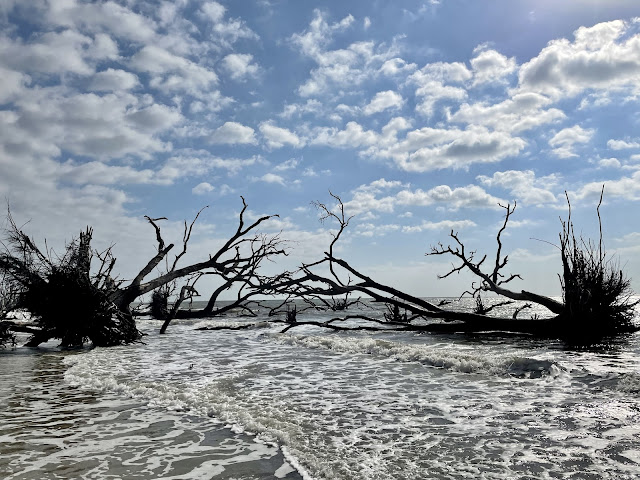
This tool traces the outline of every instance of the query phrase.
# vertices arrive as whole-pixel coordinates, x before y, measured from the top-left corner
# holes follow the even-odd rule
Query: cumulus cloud
[[[436,104],[442,101],[449,100],[460,102],[467,98],[467,91],[461,84],[471,79],[472,74],[465,65],[459,62],[448,63],[442,62],[436,62],[427,65],[418,71],[409,76],[407,82],[418,85],[414,94],[422,100],[417,104],[416,111],[428,117],[433,114]]]
[[[261,177],[260,176],[257,180],[267,183],[274,183],[282,185],[285,185],[285,181],[283,177],[279,175],[271,173],[267,173]]]
[[[628,141],[630,140],[620,140],[610,139],[607,143],[608,147],[613,150],[634,149],[640,148],[640,141],[634,140]]]
[[[449,168],[465,168],[474,163],[492,163],[517,154],[526,146],[526,142],[522,139],[501,131],[490,131],[483,127],[477,126],[469,126],[466,130],[432,128],[428,127],[408,132],[405,138],[387,147],[374,151],[368,152],[380,157],[393,159],[398,167],[406,171],[421,172]]]
[[[401,95],[394,91],[388,90],[389,91],[378,92],[369,103],[363,109],[363,113],[366,115],[370,115],[390,109],[398,109],[402,107],[404,101]]]
[[[59,32],[48,32],[38,37],[32,42],[24,42],[19,39],[13,40],[5,36],[0,37],[0,63],[13,69],[27,73],[61,74],[66,72],[81,75],[89,75],[93,73],[94,68],[86,49],[95,42],[92,38],[72,30],[66,30]]]
[[[505,201],[487,193],[484,189],[476,185],[452,188],[447,185],[440,185],[425,191],[421,189],[412,190],[408,185],[398,181],[389,181],[381,179],[368,184],[362,185],[354,190],[351,200],[344,203],[345,210],[349,215],[370,212],[392,213],[396,206],[423,206],[439,205],[452,210],[463,208],[496,208],[497,204]],[[396,194],[388,192],[396,189]]]
[[[266,141],[269,148],[280,148],[286,145],[290,145],[294,147],[300,147],[304,145],[304,143],[296,134],[285,128],[275,126],[272,122],[268,121],[267,122],[263,122],[259,125],[259,129]]]
[[[598,165],[603,168],[609,168],[618,169],[622,167],[622,165],[618,159],[616,158],[605,158],[598,161]]]
[[[404,190],[398,193],[396,197],[398,205],[428,206],[436,204],[440,204],[450,209],[455,210],[461,208],[496,208],[499,203],[504,203],[504,200],[493,196],[477,185],[470,185],[463,187],[452,188],[447,185],[440,185],[426,191],[419,189],[414,191],[410,190]]]
[[[311,143],[317,145],[327,145],[342,148],[354,148],[373,145],[377,142],[378,136],[376,132],[369,130],[365,130],[361,125],[356,122],[348,122],[343,131],[334,127],[321,127],[315,131],[315,136]]]
[[[254,129],[236,122],[225,122],[222,126],[218,127],[209,137],[209,142],[216,144],[256,144],[257,142]]]
[[[482,184],[491,187],[498,187],[509,191],[514,200],[527,204],[538,205],[556,202],[556,198],[550,188],[557,184],[557,179],[554,175],[541,178],[536,178],[535,173],[531,170],[522,171],[510,170],[502,172],[496,172],[490,177],[483,175],[476,177]]]
[[[3,80],[0,84],[0,103],[3,103],[11,101],[19,96],[30,81],[30,77],[28,75],[0,66],[0,77]]]
[[[408,63],[401,58],[396,57],[385,61],[380,68],[379,71],[381,73],[388,76],[393,76],[401,74],[405,74],[414,70],[418,67],[415,63]]]
[[[234,54],[236,53],[227,55],[223,58],[222,63],[223,68],[228,72],[232,79],[237,80],[243,80],[248,77],[252,77],[257,75],[259,68],[257,64],[253,63],[253,55],[249,54]]]
[[[291,170],[296,168],[300,162],[297,158],[292,158],[288,160],[277,165],[274,169],[276,171],[282,171]]]
[[[289,39],[291,44],[299,48],[301,53],[315,61],[318,67],[311,71],[310,78],[298,88],[298,93],[304,97],[316,96],[330,92],[338,95],[340,90],[331,90],[335,87],[352,86],[358,85],[371,78],[384,62],[393,56],[393,51],[389,49],[383,51],[379,50],[374,42],[370,41],[355,42],[344,48],[329,51],[328,47],[333,39],[333,34],[348,29],[354,22],[353,16],[349,15],[338,22],[329,24],[320,10],[315,10],[314,17],[309,26],[304,32],[293,34]]]
[[[614,180],[606,180],[605,193],[607,199],[617,197],[631,201],[636,201],[640,200],[640,171],[636,171],[630,177],[624,177]],[[600,181],[586,183],[574,191],[569,193],[570,197],[579,200],[587,198],[596,200],[599,198],[602,188],[604,182]]]
[[[0,140],[13,145],[16,150],[57,156],[64,150],[75,154],[98,158],[112,158],[130,154],[148,158],[155,152],[167,151],[172,147],[158,137],[161,133],[183,121],[183,116],[175,109],[159,104],[141,105],[137,97],[129,94],[108,94],[101,96],[91,93],[66,96],[56,89],[34,91],[22,100],[20,109],[0,119],[1,128]]]
[[[486,126],[496,130],[511,132],[522,132],[549,123],[556,122],[565,118],[565,113],[556,108],[546,108],[553,102],[549,97],[535,93],[530,92],[516,94],[512,97],[495,104],[481,102],[470,104],[465,103],[453,114],[448,116],[450,121]]]
[[[134,54],[130,62],[131,67],[139,71],[148,73],[152,75],[150,83],[152,87],[167,91],[184,90],[192,94],[208,90],[217,83],[218,78],[215,72],[192,61],[180,55],[176,55],[165,49],[154,45],[147,45]]]
[[[473,86],[489,83],[506,83],[506,77],[517,69],[515,58],[509,58],[494,50],[483,50],[475,57],[470,61],[473,73]]]
[[[210,183],[206,182],[202,182],[197,185],[192,189],[192,193],[196,195],[204,195],[211,192],[215,189]]]
[[[425,221],[418,225],[409,226],[405,226],[402,228],[402,232],[407,233],[419,233],[425,231],[433,231],[437,230],[444,231],[458,230],[475,227],[477,224],[470,220],[446,220],[438,222],[431,222]]]
[[[213,1],[203,3],[201,7],[201,14],[206,18],[212,22],[217,23],[223,20],[226,10],[224,6],[217,2]]]
[[[308,113],[315,113],[321,111],[323,106],[321,102],[315,99],[309,99],[304,103],[286,104],[282,112],[279,116],[285,118],[290,118],[296,115],[302,115]]]
[[[95,91],[123,91],[130,90],[139,85],[138,77],[135,74],[119,69],[108,68],[107,70],[96,73],[92,78],[89,84],[89,89]]]
[[[523,91],[532,91],[542,93],[557,99],[564,96],[573,96],[586,90],[599,89],[609,90],[623,88],[637,90],[638,86],[637,79],[640,74],[640,57],[637,53],[640,43],[640,36],[631,30],[631,24],[620,20],[597,24],[592,27],[581,27],[574,32],[574,42],[564,39],[552,41],[535,57],[520,67],[519,74],[519,89]]]
[[[156,37],[156,25],[151,19],[115,2],[87,3],[80,3],[73,0],[64,2],[52,2],[47,9],[43,12],[46,19],[53,24],[63,27],[72,27],[79,30],[100,31],[107,31],[117,37],[137,42],[148,42]]]
[[[592,137],[595,131],[592,129],[584,129],[578,125],[563,129],[556,133],[549,141],[549,145],[553,148],[552,152],[558,157],[563,158],[576,157],[577,155],[573,149],[574,145],[588,143]]]

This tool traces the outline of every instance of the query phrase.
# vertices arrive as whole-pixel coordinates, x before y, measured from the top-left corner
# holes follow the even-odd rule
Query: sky
[[[597,205],[602,185],[606,188],[601,212],[606,249],[640,288],[640,4],[635,0],[423,0],[306,2],[297,0],[167,1],[2,0],[0,8],[0,189],[15,219],[34,239],[58,252],[85,225],[93,225],[95,247],[114,246],[121,278],[131,278],[155,252],[155,234],[143,215],[169,218],[161,224],[167,241],[181,242],[182,224],[203,207],[186,260],[202,259],[234,231],[244,195],[249,220],[265,214],[280,214],[262,230],[283,235],[293,250],[285,262],[268,266],[276,270],[321,257],[331,239],[332,223],[320,224],[313,200],[333,205],[330,191],[342,198],[347,215],[355,215],[339,247],[339,255],[377,280],[421,296],[458,295],[470,286],[467,275],[438,280],[450,267],[449,259],[424,255],[454,229],[470,251],[495,256],[495,238],[508,203],[518,205],[503,236],[503,251],[510,253],[507,272],[523,276],[511,287],[553,295],[560,294],[558,238],[560,219],[567,217],[567,191],[577,233],[598,237]]]

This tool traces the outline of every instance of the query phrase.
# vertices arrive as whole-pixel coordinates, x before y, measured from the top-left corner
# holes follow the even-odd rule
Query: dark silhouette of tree
[[[103,252],[94,252],[90,247],[93,231],[89,228],[68,244],[62,257],[55,257],[48,251],[42,252],[31,238],[17,226],[9,211],[4,251],[0,253],[0,271],[17,299],[12,308],[24,308],[33,315],[35,326],[26,328],[7,321],[1,327],[8,332],[25,331],[33,334],[26,345],[35,346],[52,338],[60,339],[63,347],[79,346],[88,340],[97,346],[108,346],[137,341],[142,337],[135,325],[131,305],[142,296],[152,292],[151,312],[165,321],[161,329],[165,331],[173,318],[213,316],[237,307],[251,311],[251,299],[263,291],[263,286],[281,278],[285,273],[274,278],[260,275],[260,267],[263,262],[286,254],[285,243],[278,235],[268,236],[257,232],[257,227],[275,215],[264,216],[247,225],[243,219],[248,205],[242,197],[243,207],[239,215],[239,224],[232,236],[206,260],[181,267],[179,263],[186,253],[194,225],[202,210],[196,216],[189,226],[186,221],[181,251],[169,262],[168,257],[175,244],[165,245],[158,222],[164,218],[146,218],[156,231],[157,252],[130,282],[114,279],[113,272],[116,261],[111,248]],[[184,312],[180,309],[182,302],[196,295],[195,283],[205,275],[213,275],[221,279],[221,286],[215,289],[204,309]],[[218,307],[218,295],[233,287],[237,287],[237,300]],[[164,260],[166,266],[165,271],[147,280]],[[179,291],[176,301],[170,307],[168,302],[169,294]],[[94,258],[98,259],[100,264],[96,272],[92,274],[91,265]]]
[[[337,204],[334,209],[320,202],[315,203],[321,214],[321,221],[332,220],[338,227],[323,258],[301,266],[298,272],[272,287],[274,292],[314,304],[317,309],[329,309],[333,298],[347,299],[355,295],[368,297],[387,308],[381,315],[346,315],[323,321],[309,321],[288,317],[283,332],[300,325],[313,325],[336,330],[389,330],[435,332],[467,332],[498,331],[530,334],[542,337],[561,338],[571,342],[594,342],[608,336],[639,330],[633,321],[637,301],[632,301],[630,281],[619,267],[607,257],[603,244],[600,210],[602,194],[597,209],[600,228],[600,237],[597,243],[575,236],[568,196],[569,218],[561,223],[560,243],[559,247],[563,270],[560,280],[563,293],[563,302],[530,291],[509,289],[510,283],[522,277],[516,273],[505,273],[509,257],[503,254],[502,236],[517,205],[501,205],[505,212],[504,221],[496,236],[496,250],[490,265],[486,254],[477,259],[476,252],[468,250],[459,235],[452,230],[449,236],[454,242],[448,245],[439,243],[426,255],[453,256],[459,263],[438,278],[445,278],[465,270],[469,271],[478,279],[460,297],[467,295],[476,298],[476,307],[471,311],[455,310],[445,302],[436,305],[422,298],[411,295],[373,279],[355,268],[348,261],[335,256],[335,246],[352,220],[345,214],[343,200],[330,192]],[[537,303],[550,311],[549,317],[518,318],[519,313]],[[489,315],[496,307],[510,305],[515,301],[527,302],[515,307],[511,316],[503,317]],[[481,292],[491,292],[504,299],[490,306],[485,306],[481,297]]]

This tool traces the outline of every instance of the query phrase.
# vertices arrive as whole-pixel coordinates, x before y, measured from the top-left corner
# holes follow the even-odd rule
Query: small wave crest
[[[223,329],[242,329],[240,328],[252,329],[271,328],[272,326],[270,322],[266,321],[260,321],[252,323],[248,323],[245,321],[222,321],[215,319],[210,320],[205,320],[197,322],[192,326],[196,329],[212,329],[216,328]]]
[[[617,383],[617,390],[627,393],[640,394],[640,374],[634,373],[627,373],[622,375],[619,379]]]
[[[366,354],[383,357],[405,362],[416,362],[433,367],[464,373],[486,374],[524,378],[556,377],[565,371],[563,367],[550,360],[482,353],[476,351],[469,352],[452,347],[437,345],[419,345],[369,338],[362,338],[327,336],[300,336],[277,334],[270,334],[265,337],[282,344],[296,345],[312,348],[330,350],[343,353],[358,354]]]

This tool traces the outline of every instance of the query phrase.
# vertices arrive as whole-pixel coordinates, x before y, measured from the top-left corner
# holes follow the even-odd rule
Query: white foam
[[[279,334],[272,334],[268,337],[281,344],[297,345],[309,348],[325,349],[344,353],[359,354],[368,354],[391,358],[398,361],[411,362],[417,362],[434,367],[465,373],[477,373],[518,376],[527,378],[545,376],[558,376],[564,371],[563,367],[547,359],[521,357],[510,355],[502,355],[492,352],[485,354],[480,350],[472,351],[462,351],[458,345],[420,345],[396,342],[371,338],[357,338],[346,336],[303,336]]]
[[[305,478],[357,479],[468,478],[561,477],[578,463],[588,475],[611,479],[610,471],[629,471],[616,452],[629,450],[628,445],[638,445],[638,396],[617,388],[604,388],[606,381],[593,381],[633,367],[632,358],[616,357],[616,366],[610,368],[598,357],[588,354],[576,355],[537,347],[517,348],[502,344],[441,341],[439,337],[404,335],[284,335],[243,330],[237,331],[193,332],[177,325],[169,336],[149,335],[146,345],[99,349],[70,360],[67,381],[87,387],[119,392],[165,408],[212,416],[238,432],[253,432],[259,442],[279,442],[286,461]]]

